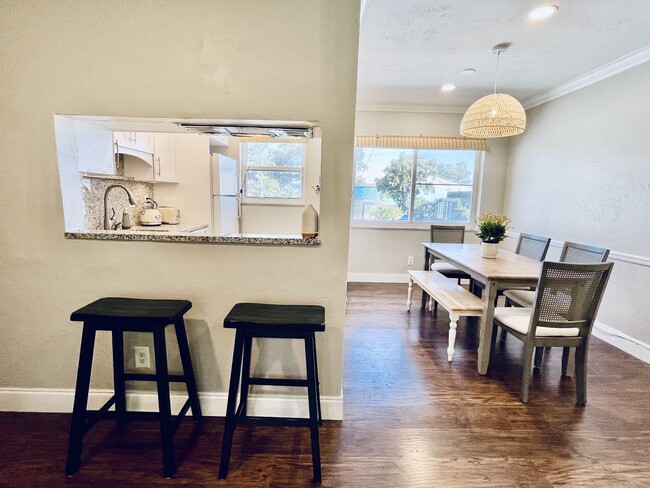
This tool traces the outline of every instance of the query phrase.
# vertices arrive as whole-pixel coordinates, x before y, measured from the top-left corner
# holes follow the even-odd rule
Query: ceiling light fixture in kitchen
[[[492,52],[497,55],[494,89],[494,93],[481,98],[472,104],[463,116],[460,126],[460,131],[463,136],[469,137],[494,138],[514,136],[524,132],[526,124],[526,115],[523,106],[513,97],[496,91],[499,60],[500,54],[507,50],[510,44],[504,43],[493,47]]]
[[[459,74],[463,75],[464,76],[471,75],[475,74],[476,70],[472,68],[468,68],[460,71]]]
[[[452,91],[455,90],[456,86],[452,84],[446,84],[441,86],[441,91],[446,92]]]
[[[556,5],[546,5],[534,9],[528,14],[527,18],[534,21],[541,20],[548,18],[555,14],[560,8]]]

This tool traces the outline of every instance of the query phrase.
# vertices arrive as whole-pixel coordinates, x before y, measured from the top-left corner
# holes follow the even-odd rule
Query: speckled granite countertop
[[[91,230],[80,232],[66,232],[65,237],[69,239],[138,241],[173,242],[205,243],[212,244],[274,245],[287,246],[321,246],[320,238],[311,239],[296,235],[241,234],[235,234],[219,236],[214,236],[200,232],[208,226],[197,230],[197,226],[189,227],[185,225],[162,225],[148,228],[140,226],[127,230]],[[188,229],[195,231],[189,233]]]

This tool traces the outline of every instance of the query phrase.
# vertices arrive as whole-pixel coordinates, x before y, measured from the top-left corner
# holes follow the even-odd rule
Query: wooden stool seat
[[[233,436],[238,423],[250,423],[272,425],[304,426],[310,427],[313,471],[313,479],[315,483],[321,483],[321,470],[318,426],[322,423],[315,339],[315,332],[325,331],[325,311],[322,306],[306,305],[279,305],[273,304],[239,303],[234,306],[224,320],[224,328],[236,328],[236,334],[231,373],[219,475],[220,480],[226,478],[228,473]],[[254,338],[304,339],[307,379],[272,378],[250,377],[252,340]],[[306,387],[308,392],[309,418],[266,417],[254,417],[246,415],[249,385],[258,385]],[[240,403],[236,407],[238,390],[240,388]]]
[[[194,421],[201,420],[201,412],[183,316],[193,306],[188,300],[159,300],[109,297],[100,299],[72,313],[71,321],[83,321],[82,338],[66,466],[66,475],[71,476],[79,470],[84,435],[100,418],[116,418],[120,420],[141,419],[160,420],[163,457],[163,472],[166,477],[171,477],[175,471],[175,462],[173,442],[173,434],[191,406]],[[115,394],[98,411],[88,411],[87,406],[96,331],[110,331],[112,335],[114,386]],[[154,338],[155,374],[124,373],[124,345],[123,332],[133,332],[151,332]],[[137,412],[127,411],[125,381],[155,381],[157,385],[159,412]],[[183,371],[183,375],[172,375],[168,374],[165,329],[170,324],[174,324]],[[171,414],[169,382],[185,382],[189,398],[174,419]],[[114,405],[116,411],[108,411]]]

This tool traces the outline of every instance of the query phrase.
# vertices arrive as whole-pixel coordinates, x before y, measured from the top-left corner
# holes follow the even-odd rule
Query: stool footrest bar
[[[308,387],[307,379],[295,379],[273,378],[259,378],[253,377],[248,380],[249,385],[257,385],[278,386],[301,387]]]
[[[242,416],[237,417],[237,424],[248,424],[261,425],[282,426],[307,427],[311,426],[311,420],[307,418],[276,417]]]
[[[124,379],[127,381],[157,381],[158,376],[155,374],[128,373],[124,373]],[[184,375],[169,375],[167,379],[171,382],[186,382],[186,379]]]

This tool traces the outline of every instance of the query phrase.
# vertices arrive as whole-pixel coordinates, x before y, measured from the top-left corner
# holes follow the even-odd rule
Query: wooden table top
[[[541,262],[537,260],[502,249],[499,249],[496,259],[482,258],[480,254],[480,244],[425,243],[423,244],[429,251],[451,263],[476,273],[488,279],[527,279],[538,280],[541,268]]]

